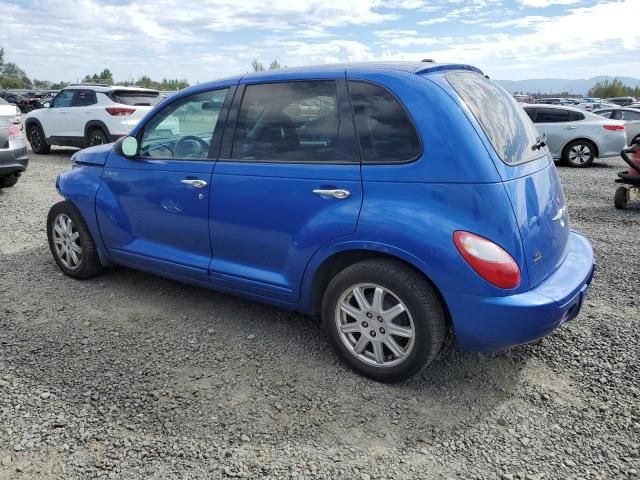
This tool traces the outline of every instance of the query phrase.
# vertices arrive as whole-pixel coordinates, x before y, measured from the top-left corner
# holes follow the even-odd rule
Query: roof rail
[[[112,86],[107,84],[91,83],[74,83],[76,84],[71,84],[67,86],[84,86],[103,87],[108,87]]]

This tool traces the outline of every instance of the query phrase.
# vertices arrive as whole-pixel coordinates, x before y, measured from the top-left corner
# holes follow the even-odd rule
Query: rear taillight
[[[136,110],[132,108],[120,107],[106,107],[106,111],[111,115],[114,116],[124,116],[133,114]]]
[[[607,124],[603,125],[604,128],[611,131],[624,131],[625,129],[623,125],[616,125]]]
[[[470,266],[484,279],[493,285],[500,288],[507,289],[512,289],[518,287],[521,281],[521,276],[519,267],[512,257],[502,248],[496,244],[485,238],[475,234],[463,231],[456,231],[453,236],[455,245],[460,253]]]
[[[8,138],[10,141],[19,138],[21,138],[23,135],[22,131],[19,126],[10,126],[8,129]]]

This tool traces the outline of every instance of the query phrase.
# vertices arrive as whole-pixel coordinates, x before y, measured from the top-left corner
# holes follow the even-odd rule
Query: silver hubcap
[[[72,270],[78,268],[82,259],[82,249],[78,232],[72,220],[66,214],[59,214],[55,219],[52,226],[52,235],[56,254],[61,263],[67,268]]]
[[[381,367],[391,367],[402,363],[412,351],[415,341],[415,332],[414,323],[408,309],[398,296],[386,288],[373,284],[358,284],[346,290],[339,298],[335,313],[335,319],[340,338],[350,352],[360,360],[370,365]]]
[[[582,164],[588,161],[591,157],[591,151],[589,147],[585,145],[574,145],[569,152],[569,160],[573,163]]]

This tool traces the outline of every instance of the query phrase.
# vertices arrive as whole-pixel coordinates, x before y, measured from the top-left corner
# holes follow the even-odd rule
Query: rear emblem
[[[533,260],[535,264],[539,264],[543,259],[543,257],[542,253],[538,251],[535,255],[534,254]]]
[[[559,208],[556,213],[554,217],[551,219],[554,221],[559,221],[561,226],[565,228],[565,222],[566,206],[562,206],[564,207]]]

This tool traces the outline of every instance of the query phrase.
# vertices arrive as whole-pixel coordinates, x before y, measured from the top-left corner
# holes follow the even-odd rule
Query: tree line
[[[601,98],[606,98],[627,96],[631,96],[636,98],[640,98],[640,87],[637,86],[632,88],[626,85],[619,79],[613,79],[612,81],[606,80],[596,83],[588,92],[587,96]]]
[[[68,86],[71,82],[59,81],[61,82],[54,82],[46,80],[30,79],[24,70],[20,68],[17,64],[10,62],[4,63],[5,53],[4,48],[0,48],[0,88],[5,89],[30,89],[30,88],[58,90]],[[159,90],[179,90],[188,87],[190,83],[185,79],[170,79],[164,78],[160,81],[153,80],[148,75],[143,75],[135,81],[130,80],[118,83],[119,85],[130,86],[137,86]],[[106,67],[102,72],[93,74],[87,74],[81,81],[82,83],[116,85],[112,72]]]

